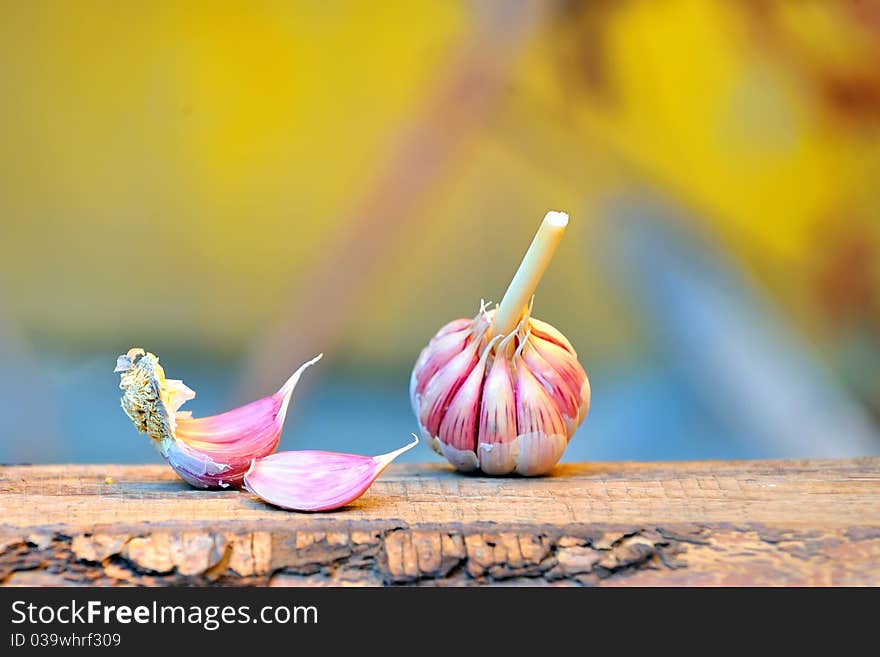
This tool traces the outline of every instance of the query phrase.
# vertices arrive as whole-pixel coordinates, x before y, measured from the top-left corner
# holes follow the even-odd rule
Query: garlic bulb
[[[560,459],[572,435],[587,415],[590,399],[589,381],[572,345],[562,333],[549,324],[531,316],[531,308],[526,306],[560,239],[569,219],[564,213],[548,213],[498,308],[489,311],[484,303],[474,319],[456,319],[441,328],[419,355],[410,379],[410,399],[424,439],[459,470],[501,474],[541,475],[550,471]]]

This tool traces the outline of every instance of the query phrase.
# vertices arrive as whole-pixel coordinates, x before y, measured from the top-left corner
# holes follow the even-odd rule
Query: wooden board
[[[536,479],[463,476],[439,465],[394,465],[355,504],[333,513],[301,514],[275,509],[240,491],[201,491],[189,488],[165,466],[0,466],[0,581],[8,585],[51,584],[381,585],[386,584],[445,585],[493,584],[572,585],[880,585],[880,457],[851,460],[590,464],[562,465],[549,477]]]

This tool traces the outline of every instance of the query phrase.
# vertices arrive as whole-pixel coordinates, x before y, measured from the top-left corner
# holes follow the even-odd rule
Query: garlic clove
[[[539,319],[533,317],[529,317],[529,327],[531,334],[541,339],[554,343],[563,348],[577,359],[577,354],[570,341],[557,329],[552,325]]]
[[[244,478],[244,487],[265,502],[289,510],[314,512],[332,510],[348,504],[361,496],[396,457],[414,447],[419,441],[414,435],[414,440],[400,449],[374,457],[314,450],[280,452],[260,459],[254,459]]]
[[[491,320],[491,314],[486,310],[487,304],[483,301],[476,316],[471,319],[463,318],[454,320],[443,326],[420,353],[412,372],[410,380],[409,393],[414,414],[419,415],[420,405],[420,398],[432,377],[456,355],[462,351],[473,337],[481,338],[485,333]]]
[[[466,329],[470,329],[474,321],[474,318],[460,318],[451,321],[445,325],[435,334],[434,339],[438,339],[451,333],[455,333]]]
[[[481,392],[487,359],[494,344],[489,344],[483,351],[482,355],[465,380],[456,392],[444,414],[436,436],[441,452],[459,469],[464,471],[475,470],[479,465],[476,453],[476,448]]]
[[[562,414],[570,434],[577,426],[581,402],[581,398],[576,390],[572,389],[570,382],[549,362],[537,351],[530,339],[522,350],[522,360],[529,369],[544,386],[556,403]]]
[[[514,387],[516,401],[518,434],[517,473],[531,475],[544,474],[556,464],[568,440],[568,432],[561,413],[550,395],[519,356],[515,361]]]
[[[462,449],[446,443],[435,437],[432,440],[432,447],[434,451],[441,455],[458,470],[462,472],[473,472],[479,468],[479,462],[478,457],[474,449]]]
[[[589,378],[585,378],[581,390],[581,396],[582,402],[580,406],[576,426],[580,426],[586,418],[589,412],[591,397],[591,388]]]
[[[517,432],[516,405],[513,379],[507,359],[503,353],[496,357],[483,384],[478,437],[478,458],[481,470],[489,474],[507,474],[515,469],[517,455],[515,451]]]
[[[410,397],[414,411],[418,411],[417,401],[432,377],[455,356],[464,350],[471,335],[470,320],[466,329],[447,333],[439,337],[435,337],[423,350],[412,373],[410,384]]]
[[[277,394],[254,402],[233,411],[214,416],[201,418],[178,417],[175,435],[178,443],[184,445],[200,456],[224,467],[220,470],[222,477],[211,477],[209,472],[196,475],[203,482],[218,486],[220,480],[229,485],[239,484],[252,459],[271,454],[277,447],[283,426],[283,417],[280,412],[285,399],[290,398]],[[176,471],[187,470],[189,466],[172,451],[171,462]]]
[[[148,434],[162,455],[180,477],[192,485],[201,488],[223,488],[239,485],[252,460],[270,454],[277,447],[291,396],[303,372],[320,359],[320,355],[300,367],[275,394],[222,414],[201,418],[193,418],[190,412],[178,410],[183,403],[195,397],[195,392],[178,380],[167,379],[157,357],[141,349],[133,349],[118,359],[116,370],[121,374],[122,408],[140,431]]]
[[[512,450],[516,464],[516,473],[526,476],[537,476],[549,473],[562,457],[568,441],[564,434],[547,434],[539,432],[523,434],[518,437]]]
[[[574,394],[578,403],[578,411],[572,427],[577,428],[585,418],[589,409],[590,397],[590,387],[587,375],[577,358],[561,346],[553,342],[534,336],[529,341],[539,356],[545,360],[555,372],[557,376],[550,375],[553,379],[564,383]]]
[[[479,340],[473,339],[464,350],[453,358],[431,378],[419,400],[419,417],[423,419],[423,426],[430,436],[435,438],[447,409],[455,394],[478,362],[477,351],[479,344]]]

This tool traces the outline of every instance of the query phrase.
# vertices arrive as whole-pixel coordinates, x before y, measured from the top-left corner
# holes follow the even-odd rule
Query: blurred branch
[[[609,273],[637,300],[639,308],[648,314],[659,352],[672,357],[668,365],[679,370],[714,412],[734,434],[763,445],[769,455],[792,457],[831,457],[878,454],[878,431],[865,409],[844,391],[814,348],[778,312],[761,287],[734,259],[727,257],[697,233],[681,230],[680,209],[645,190],[640,197],[633,193],[611,205],[602,250]]]
[[[351,316],[351,309],[367,290],[389,252],[396,247],[396,234],[404,224],[417,220],[419,203],[444,175],[461,146],[480,128],[502,98],[516,59],[540,27],[554,3],[511,3],[500,0],[474,5],[474,25],[466,38],[448,58],[449,62],[421,110],[403,131],[387,162],[376,177],[375,184],[340,226],[345,226],[324,247],[281,307],[289,309],[267,334],[260,336],[252,346],[242,396],[251,397],[256,391],[273,389],[294,365],[323,351],[331,355]]]

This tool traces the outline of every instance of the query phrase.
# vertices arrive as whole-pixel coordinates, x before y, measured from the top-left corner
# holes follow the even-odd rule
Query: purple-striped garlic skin
[[[519,474],[531,476],[546,474],[557,464],[573,434],[587,416],[590,400],[589,381],[572,345],[556,328],[527,314],[510,336],[490,336],[493,313],[483,307],[474,319],[457,319],[444,326],[421,352],[411,375],[410,398],[423,438],[460,471],[480,470],[491,475]]]

